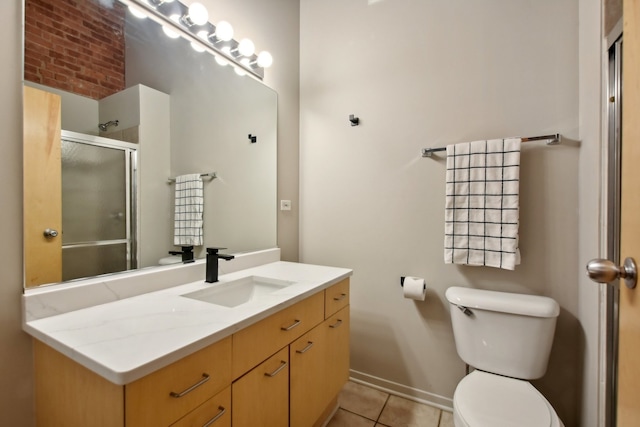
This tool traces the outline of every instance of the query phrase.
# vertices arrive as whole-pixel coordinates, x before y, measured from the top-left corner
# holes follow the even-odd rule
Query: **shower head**
[[[112,120],[114,121],[110,121],[98,125],[99,129],[104,132],[105,131],[111,126],[115,126],[117,127],[119,123],[119,120]]]

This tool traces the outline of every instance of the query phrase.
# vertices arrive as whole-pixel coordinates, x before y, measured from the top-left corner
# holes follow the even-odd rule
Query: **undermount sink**
[[[257,276],[250,276],[243,278],[228,282],[218,284],[213,287],[181,295],[184,297],[227,307],[233,307],[260,299],[262,297],[273,293],[295,283],[296,282]]]

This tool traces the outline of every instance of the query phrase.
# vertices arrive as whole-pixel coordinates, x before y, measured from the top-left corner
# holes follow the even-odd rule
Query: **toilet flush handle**
[[[599,283],[610,283],[619,278],[624,279],[626,286],[630,289],[635,288],[637,283],[637,269],[636,264],[633,258],[629,257],[625,259],[623,266],[618,266],[610,260],[602,259],[594,259],[588,262],[586,267],[588,277],[592,280]]]
[[[468,316],[472,316],[473,314],[473,313],[470,309],[466,307],[461,305],[457,305],[457,308],[463,312],[463,314],[467,315]]]

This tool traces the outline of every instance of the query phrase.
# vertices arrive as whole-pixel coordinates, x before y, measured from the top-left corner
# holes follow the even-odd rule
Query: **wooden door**
[[[640,94],[640,3],[634,0],[623,0],[623,33],[624,37],[623,50],[623,71],[624,81],[622,102],[623,116],[622,136],[621,233],[621,244],[620,248],[621,260],[631,256],[638,262],[640,258],[640,168],[638,164],[640,158]],[[637,398],[640,394],[640,285],[632,290],[621,284],[620,299],[617,412],[617,425],[621,427],[637,426],[640,419],[640,402]]]
[[[23,96],[24,123],[23,128],[24,234],[24,254],[25,286],[30,287],[48,283],[54,283],[62,281],[61,188],[61,100],[60,96],[41,90],[25,86]],[[46,229],[55,230],[59,235],[55,236],[45,237],[44,233]]]

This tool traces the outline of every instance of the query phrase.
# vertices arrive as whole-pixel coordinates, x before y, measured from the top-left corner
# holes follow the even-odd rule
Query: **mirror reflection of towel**
[[[204,208],[203,191],[203,184],[200,174],[188,174],[176,177],[175,192],[174,238],[174,244],[179,246],[188,245],[199,246],[203,245],[203,212]]]
[[[518,246],[519,196],[520,138],[511,138],[447,145],[446,198],[445,223],[445,244],[444,257],[446,263],[493,267],[512,270],[520,263],[520,254]]]

